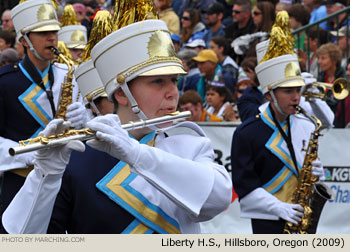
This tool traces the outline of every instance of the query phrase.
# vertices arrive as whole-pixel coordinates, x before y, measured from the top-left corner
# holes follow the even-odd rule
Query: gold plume
[[[62,41],[58,41],[57,47],[59,51],[71,61],[74,62],[73,58],[69,50],[66,46],[64,42]],[[57,62],[60,63],[67,64],[59,57],[57,57]]]
[[[84,62],[90,59],[91,58],[90,54],[92,49],[98,42],[111,33],[112,33],[113,29],[113,23],[111,14],[107,11],[103,10],[97,12],[93,22],[90,34],[90,38],[85,48],[84,53],[82,57],[82,62]]]
[[[65,6],[63,11],[61,24],[62,28],[63,26],[76,25],[80,25],[80,22],[77,21],[76,12],[75,14],[74,7],[70,4],[69,4]]]
[[[288,54],[295,54],[294,49],[294,38],[291,33],[290,26],[290,21],[288,13],[285,11],[278,12],[273,25],[270,34],[270,40],[268,48],[266,53],[260,63],[276,57]]]
[[[158,19],[156,10],[154,4],[152,0],[119,0],[121,1],[116,1],[113,19],[114,28],[113,31],[117,30],[130,24],[148,19]]]

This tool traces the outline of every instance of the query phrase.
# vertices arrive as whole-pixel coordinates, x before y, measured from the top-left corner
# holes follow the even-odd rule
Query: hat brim
[[[301,79],[299,80],[292,80],[285,82],[282,83],[273,87],[273,89],[281,87],[298,87],[305,86],[305,82]]]
[[[83,49],[81,50],[85,49],[86,45],[84,44],[78,43],[74,43],[68,44],[66,43],[67,48],[70,49]]]
[[[61,29],[59,25],[57,24],[51,24],[47,25],[41,26],[37,28],[31,30],[30,32],[36,32],[51,31],[59,31]]]
[[[336,31],[330,31],[331,35],[335,37],[343,37],[347,35],[340,32],[339,33]]]
[[[169,75],[178,74],[182,75],[187,74],[187,72],[183,70],[184,69],[179,66],[162,66],[164,67],[159,67],[139,74],[139,76],[148,76],[165,75]]]
[[[200,62],[203,62],[210,61],[214,63],[218,63],[214,61],[214,60],[206,58],[200,56],[197,56],[192,58],[194,61]]]

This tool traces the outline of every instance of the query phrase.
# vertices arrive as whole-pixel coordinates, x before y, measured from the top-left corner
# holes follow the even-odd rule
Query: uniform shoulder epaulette
[[[8,65],[0,68],[0,76],[2,76],[9,73],[14,72],[20,71],[19,70],[19,68],[18,63],[16,63],[14,64]]]
[[[258,114],[254,116],[252,116],[250,117],[243,122],[239,127],[242,129],[254,123],[260,119],[260,115]]]

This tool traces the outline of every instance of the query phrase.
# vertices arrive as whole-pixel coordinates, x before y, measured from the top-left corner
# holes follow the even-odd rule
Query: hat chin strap
[[[125,81],[124,83],[120,85],[121,87],[121,88],[128,98],[131,104],[131,106],[133,113],[137,115],[141,120],[145,120],[149,119],[147,117],[139,107],[136,101],[130,91]],[[153,130],[157,130],[159,129],[155,126],[151,125],[147,127]]]
[[[30,51],[32,51],[32,52],[35,56],[37,58],[42,61],[45,61],[45,59],[40,56],[35,49],[32,44],[28,36],[26,35],[28,34],[24,34],[23,36],[27,43],[28,43]]]
[[[278,104],[277,100],[274,94],[273,90],[270,90],[269,92],[272,98],[274,104],[278,112],[282,115],[286,115],[288,114],[283,112]]]
[[[92,101],[89,103],[92,108],[94,109],[97,116],[101,116],[102,115],[95,104],[94,101]]]

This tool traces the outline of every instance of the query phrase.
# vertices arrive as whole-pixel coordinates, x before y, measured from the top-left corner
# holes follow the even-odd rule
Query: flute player
[[[88,127],[96,131],[99,140],[89,140],[84,153],[74,153],[71,159],[79,160],[79,164],[70,162],[66,168],[72,149],[83,151],[85,146],[79,141],[74,141],[64,146],[38,151],[34,165],[35,169],[31,172],[22,188],[3,215],[3,221],[6,231],[10,233],[108,233],[200,233],[199,222],[212,218],[227,208],[230,202],[232,185],[228,174],[224,167],[214,163],[214,153],[210,141],[199,127],[189,121],[172,127],[168,122],[161,128],[145,128],[128,132],[121,128],[121,124],[140,119],[160,117],[176,110],[178,99],[178,93],[176,85],[177,75],[185,73],[180,60],[176,57],[167,27],[164,22],[157,20],[146,20],[123,27],[104,38],[92,50],[91,55],[109,98],[114,101],[118,115],[111,114],[97,117],[87,123]],[[43,132],[43,136],[54,134],[69,126],[69,123],[54,119]],[[182,127],[190,130],[195,134],[169,134],[174,127]],[[149,6],[151,11],[152,0]]]

